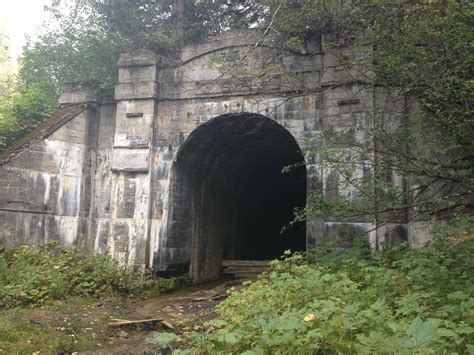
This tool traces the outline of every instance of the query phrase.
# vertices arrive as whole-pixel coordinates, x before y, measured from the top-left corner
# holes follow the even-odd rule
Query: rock
[[[122,330],[120,330],[117,335],[118,337],[123,338],[128,337],[129,335],[126,331]]]

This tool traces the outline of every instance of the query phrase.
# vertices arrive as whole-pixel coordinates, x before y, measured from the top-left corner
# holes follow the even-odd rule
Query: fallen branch
[[[174,331],[175,329],[175,327],[170,323],[165,320],[164,320],[160,323],[162,323],[162,325],[169,329]]]

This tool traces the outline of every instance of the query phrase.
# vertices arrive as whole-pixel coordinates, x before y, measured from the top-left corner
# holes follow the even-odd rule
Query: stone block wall
[[[362,58],[365,51],[349,52],[343,45],[339,48],[326,48],[324,39],[312,45],[310,53],[285,52],[282,63],[276,63],[273,74],[262,79],[256,75],[261,69],[262,58],[271,64],[274,59],[265,46],[249,49],[255,43],[256,33],[246,31],[228,33],[200,44],[186,46],[180,53],[180,58],[171,60],[145,50],[122,54],[119,63],[119,77],[114,97],[100,96],[94,83],[67,87],[60,103],[69,104],[88,102],[89,106],[57,129],[0,166],[0,238],[14,244],[29,244],[55,240],[112,255],[124,264],[136,268],[151,267],[163,271],[171,264],[189,264],[193,246],[190,240],[173,239],[170,231],[177,220],[188,224],[186,229],[193,230],[193,222],[185,208],[193,209],[192,205],[179,209],[174,206],[177,196],[188,193],[176,180],[174,169],[179,150],[195,130],[221,115],[246,113],[265,116],[280,125],[292,136],[304,152],[307,141],[320,139],[322,130],[329,127],[344,131],[372,123],[376,106],[389,101],[385,98],[376,96],[363,82],[373,74],[358,68],[344,69],[342,59]],[[374,245],[394,231],[406,228],[406,219],[377,232],[375,218],[367,216],[343,222],[331,219],[307,221],[306,228],[308,249],[335,235],[364,231]],[[338,191],[339,174],[317,165],[309,154],[305,157],[309,194],[314,190],[342,192],[355,200],[359,198],[356,191]],[[237,77],[231,75],[228,66],[235,65],[230,58],[239,58],[237,64],[247,69],[249,74]],[[357,139],[362,141],[370,138],[360,133]],[[392,117],[395,123],[406,113],[402,110],[399,117]],[[394,183],[401,183],[401,178],[394,176]],[[357,174],[366,174],[363,169]]]
[[[77,241],[79,236],[88,234],[87,228],[90,210],[92,169],[91,161],[95,160],[94,148],[96,136],[97,115],[93,109],[79,110],[72,119],[40,141],[32,144],[3,165],[0,170],[0,218],[3,228],[0,228],[0,238],[14,245],[41,243],[51,240],[57,240],[63,244],[70,245]]]

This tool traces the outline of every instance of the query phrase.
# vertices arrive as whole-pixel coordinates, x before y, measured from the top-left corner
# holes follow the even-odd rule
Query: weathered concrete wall
[[[174,179],[173,165],[184,142],[199,127],[216,117],[232,113],[251,113],[268,117],[283,127],[296,141],[303,151],[308,138],[319,139],[324,128],[333,127],[339,130],[352,130],[359,125],[371,125],[377,99],[363,83],[373,74],[360,68],[343,69],[340,59],[360,58],[364,51],[349,52],[345,48],[326,50],[324,40],[310,44],[306,53],[286,52],[282,62],[276,62],[266,42],[254,49],[250,49],[256,38],[256,33],[245,31],[226,34],[203,43],[184,47],[178,60],[168,60],[148,51],[139,51],[122,55],[119,64],[119,78],[114,97],[99,97],[95,87],[68,87],[61,100],[64,104],[86,101],[96,106],[81,113],[49,136],[27,148],[22,153],[0,167],[0,237],[14,244],[40,243],[49,240],[59,240],[65,244],[76,244],[83,248],[111,254],[124,264],[138,268],[148,266],[164,271],[170,263],[189,262],[192,246],[190,241],[173,240],[170,231],[177,218],[184,222],[190,216],[183,207],[179,212],[173,205],[177,194],[187,194]],[[376,232],[376,219],[366,216],[342,223],[330,219],[307,222],[307,246],[311,247],[336,234],[362,231],[369,234],[369,240],[375,245],[380,238],[384,239],[395,229],[405,228],[407,220],[402,220],[380,232]],[[312,157],[307,154],[308,193],[317,190],[342,192],[355,201],[360,198],[356,190],[338,190],[338,173],[316,165]],[[256,74],[264,69],[262,63],[271,64],[273,74],[262,79]],[[232,59],[237,57],[237,66],[245,69],[247,74],[235,76],[232,71]],[[362,168],[357,174],[366,174],[371,172]],[[360,141],[370,138],[357,133]],[[187,221],[191,230],[193,221]]]
[[[70,245],[77,241],[79,235],[88,235],[87,227],[89,223],[92,165],[95,158],[94,148],[96,137],[97,116],[94,110],[89,109],[81,112],[63,126],[41,141],[32,145],[16,156],[9,162],[2,165],[0,172],[0,218],[3,226],[0,230],[0,238],[14,245],[40,243],[52,240],[57,240],[66,245]]]

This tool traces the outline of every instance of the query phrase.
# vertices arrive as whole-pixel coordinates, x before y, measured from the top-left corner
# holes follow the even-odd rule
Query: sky
[[[17,59],[21,53],[23,45],[26,43],[25,38],[25,34],[35,39],[35,35],[37,32],[37,27],[47,18],[47,14],[43,8],[45,5],[49,5],[50,0],[0,0],[0,26],[5,29],[10,40],[11,48],[11,57]]]

